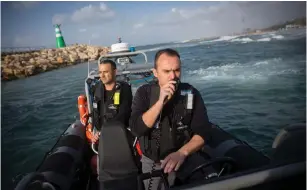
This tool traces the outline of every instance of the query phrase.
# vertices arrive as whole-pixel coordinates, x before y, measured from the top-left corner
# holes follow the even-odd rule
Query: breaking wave
[[[301,70],[292,68],[286,67],[282,59],[280,58],[275,58],[266,60],[259,61],[246,63],[242,63],[236,62],[218,66],[211,66],[206,68],[202,68],[195,70],[191,70],[187,71],[188,77],[196,78],[202,80],[213,80],[218,81],[225,80],[223,81],[234,80],[265,80],[272,76],[276,75],[291,74],[296,74],[302,72]]]

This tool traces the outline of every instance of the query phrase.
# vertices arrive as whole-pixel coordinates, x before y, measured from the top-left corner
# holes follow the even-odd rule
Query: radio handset
[[[173,80],[177,83],[175,85],[174,83],[175,89],[175,90],[174,94],[175,94],[178,89],[180,82],[180,80],[178,79]],[[165,103],[167,99],[168,100],[172,97],[168,96],[167,97],[166,96],[164,101]],[[173,96],[174,96],[174,95],[173,95]]]

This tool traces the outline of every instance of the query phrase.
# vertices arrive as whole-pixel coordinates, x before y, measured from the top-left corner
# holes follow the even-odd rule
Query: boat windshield
[[[153,81],[155,78],[152,72],[148,72],[125,75],[121,75],[117,76],[117,80],[129,82],[132,88],[133,97],[138,88],[143,85]]]

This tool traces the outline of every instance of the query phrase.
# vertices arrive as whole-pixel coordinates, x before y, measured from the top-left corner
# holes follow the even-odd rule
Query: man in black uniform
[[[97,113],[94,117],[95,123],[96,128],[100,129],[100,128],[105,122],[114,120],[122,122],[127,128],[129,124],[130,113],[131,115],[132,94],[131,87],[128,83],[121,81],[116,81],[116,74],[117,70],[115,62],[111,60],[104,60],[100,63],[99,68],[100,82],[96,85],[94,95],[94,114]],[[99,137],[99,133],[96,133],[93,139],[95,143]]]
[[[155,76],[159,82],[141,86],[137,91],[132,102],[132,111],[130,119],[130,127],[133,134],[139,138],[142,151],[142,156],[141,160],[143,173],[149,172],[154,169],[159,169],[163,168],[165,173],[169,173],[169,181],[171,186],[173,182],[170,178],[175,173],[190,155],[200,150],[204,145],[206,135],[209,131],[210,125],[205,105],[199,91],[187,83],[179,83],[181,71],[181,63],[179,54],[175,50],[169,49],[165,49],[157,52],[155,58],[155,67],[153,71]],[[144,182],[146,189],[150,186],[153,189],[157,189],[160,183],[160,178],[154,178]]]
[[[100,131],[103,126],[106,122],[113,121],[119,121],[128,127],[131,111],[132,97],[132,93],[131,86],[127,83],[123,81],[116,81],[116,74],[117,70],[115,62],[111,60],[104,60],[99,64],[99,69],[100,81],[96,84],[94,92],[93,109],[93,113],[94,119],[93,123],[97,130]],[[99,161],[100,151],[101,148],[99,144],[98,151],[99,155],[92,158],[92,169],[97,168],[97,174],[101,173],[99,165],[100,165]],[[92,142],[96,144],[100,136],[100,132],[96,132],[96,133],[92,135]]]

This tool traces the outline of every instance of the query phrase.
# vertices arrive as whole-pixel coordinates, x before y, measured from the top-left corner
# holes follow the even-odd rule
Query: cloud
[[[113,11],[103,3],[100,3],[100,6],[95,6],[91,5],[91,4],[78,10],[77,10],[72,14],[71,19],[74,22],[79,23],[83,23],[97,21],[108,20],[112,19],[115,15],[115,12]]]
[[[68,15],[64,14],[57,14],[53,16],[52,21],[53,24],[62,24],[66,22],[69,18]]]
[[[79,28],[79,32],[83,33],[81,32],[86,32],[88,30],[84,28],[80,29]]]
[[[210,19],[209,21],[208,18],[205,18],[206,16],[211,14],[220,10],[220,4],[216,6],[211,6],[209,7],[207,6],[199,8],[182,9],[174,7],[170,9],[170,11],[162,13],[160,13],[157,15],[152,15],[148,17],[144,22],[143,20],[143,25],[147,25],[150,23],[151,26],[155,25],[158,26],[169,26],[167,27],[182,25],[199,22],[202,23],[210,23]]]
[[[12,6],[17,9],[30,9],[35,7],[39,5],[40,2],[35,2],[25,1],[23,2],[12,2]]]
[[[170,14],[166,15],[166,21],[167,19],[169,24],[175,23],[176,24],[186,22],[190,22],[201,21],[206,20],[206,22],[211,22],[207,19],[215,19],[219,14],[223,14],[220,12],[225,8],[227,3],[223,2],[220,3],[216,5],[194,8],[186,9],[172,8],[169,13]]]
[[[144,24],[142,23],[138,23],[134,25],[133,28],[136,29],[144,27]]]
[[[62,23],[66,22],[68,23],[87,24],[91,24],[100,23],[104,21],[108,21],[112,20],[115,16],[115,12],[111,9],[104,3],[100,3],[99,6],[95,6],[91,4],[74,11],[73,13],[69,14],[58,14],[54,15],[52,19],[53,23],[56,21]]]
[[[169,11],[155,15],[152,15],[145,20],[140,20],[135,23],[143,23],[143,25],[149,26],[156,31],[157,27],[173,28],[184,30],[186,34],[194,34],[201,35],[200,30],[204,36],[229,34],[233,32],[240,32],[247,28],[264,28],[288,20],[302,16],[305,16],[306,9],[305,2],[220,2],[210,6],[201,6],[194,8],[184,8],[172,7]],[[137,24],[133,26],[136,28]]]

